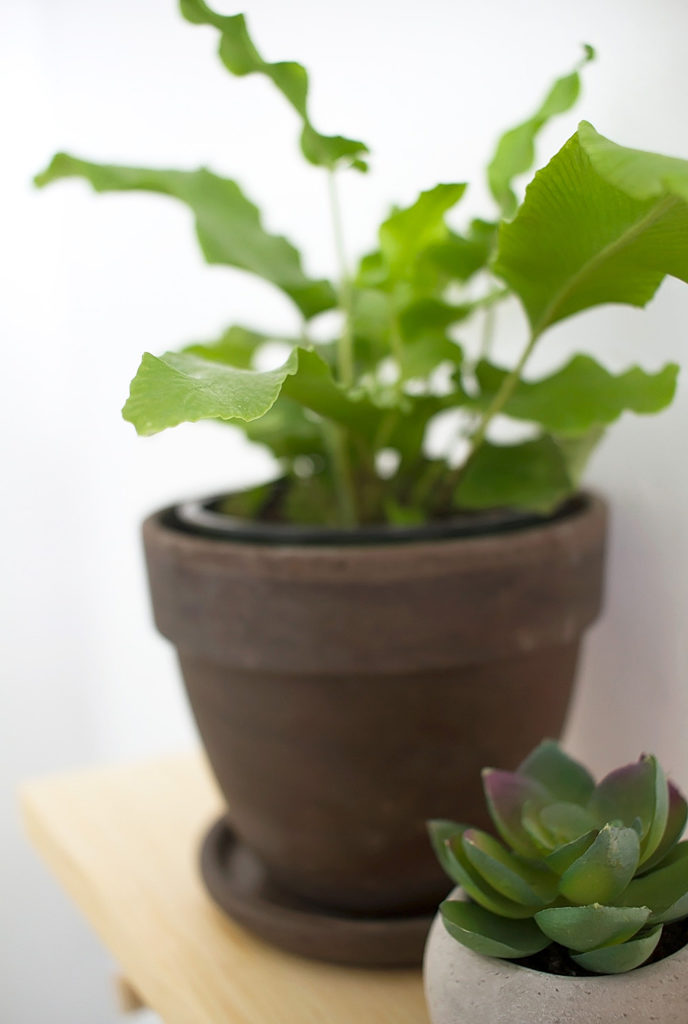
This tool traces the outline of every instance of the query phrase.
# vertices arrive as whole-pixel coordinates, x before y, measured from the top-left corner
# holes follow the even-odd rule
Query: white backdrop
[[[324,175],[299,160],[296,118],[265,81],[231,79],[215,60],[215,33],[183,23],[172,0],[29,0],[0,3],[0,67],[3,101],[1,304],[4,386],[3,612],[1,881],[4,927],[0,982],[0,1018],[10,1024],[113,1022],[107,957],[21,838],[12,794],[19,779],[68,766],[147,755],[195,742],[170,650],[151,628],[139,549],[138,522],[148,510],[172,499],[261,478],[270,462],[228,430],[212,425],[188,426],[142,441],[118,415],[141,352],[210,336],[234,320],[282,330],[294,320],[287,302],[251,279],[201,263],[186,212],[161,197],[95,197],[82,183],[70,182],[36,194],[28,182],[58,148],[99,160],[194,167],[203,162],[237,179],[265,211],[267,224],[301,243],[312,271],[334,272]],[[545,133],[540,152],[548,157],[584,116],[618,142],[688,156],[686,116],[688,9],[683,0],[579,0],[573,5],[541,0],[423,0],[354,0],[337,5],[307,0],[246,0],[252,31],[268,59],[300,58],[313,73],[313,119],[320,130],[362,137],[374,148],[374,173],[367,178],[350,175],[343,189],[349,247],[355,252],[373,243],[374,224],[391,200],[405,201],[438,181],[477,180],[497,133],[531,111],[552,78],[575,64],[584,40],[599,48],[599,61],[586,69],[584,102]],[[589,637],[569,744],[600,770],[652,748],[681,782],[688,786],[687,676],[688,536],[686,531],[688,370],[673,409],[654,419],[623,418],[593,461],[588,479],[611,498],[613,527],[606,615]],[[558,363],[576,345],[616,368],[637,360],[649,368],[686,359],[688,288],[668,281],[646,312],[609,308],[580,316],[550,336],[541,364]],[[477,186],[466,206],[489,214],[484,188]]]

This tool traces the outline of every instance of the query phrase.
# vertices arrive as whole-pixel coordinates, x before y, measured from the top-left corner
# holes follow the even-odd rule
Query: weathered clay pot
[[[582,632],[598,615],[602,585],[606,508],[598,497],[582,497],[560,518],[493,535],[425,540],[422,530],[400,543],[272,544],[221,539],[180,525],[173,509],[150,517],[143,528],[156,625],[176,646],[189,697],[211,764],[230,807],[232,828],[279,886],[321,906],[347,913],[387,915],[432,912],[447,885],[428,843],[425,821],[436,816],[486,823],[478,770],[489,763],[512,768],[544,736],[558,736],[568,705]]]
[[[432,926],[426,948],[424,967],[425,991],[432,1024],[591,1024],[648,1024],[651,1020],[667,1024],[685,1024],[688,1004],[688,946],[660,961],[620,975],[572,977],[546,974],[502,960],[482,956],[467,949],[449,935],[438,914]],[[452,893],[453,899],[462,895],[459,888]]]

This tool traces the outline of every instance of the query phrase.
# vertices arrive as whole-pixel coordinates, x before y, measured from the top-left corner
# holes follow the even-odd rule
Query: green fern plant
[[[274,336],[253,327],[232,324],[217,338],[159,355],[145,353],[122,413],[142,436],[185,422],[210,419],[240,427],[250,439],[269,448],[279,462],[283,483],[271,509],[280,520],[353,526],[358,523],[419,523],[496,505],[551,513],[577,489],[587,459],[609,425],[625,411],[652,413],[667,407],[674,394],[678,366],[670,364],[654,374],[635,367],[613,375],[589,355],[577,355],[554,373],[535,381],[524,375],[531,355],[553,325],[582,310],[607,302],[644,306],[667,274],[688,281],[688,162],[617,146],[585,122],[530,183],[520,206],[513,182],[534,163],[534,142],[543,125],[575,104],[580,88],[580,66],[556,81],[532,116],[502,136],[486,173],[497,211],[458,228],[447,220],[466,192],[466,183],[442,183],[422,192],[408,208],[394,207],[378,229],[378,245],[351,267],[346,262],[336,182],[341,171],[368,169],[368,146],[357,140],[318,133],[309,117],[307,72],[296,62],[266,63],[250,38],[243,15],[219,16],[201,0],[180,0],[183,18],[218,34],[220,60],[234,76],[258,74],[269,78],[300,118],[302,155],[328,175],[340,270],[338,282],[308,275],[293,243],[264,229],[258,209],[235,182],[206,170],[167,170],[99,164],[59,153],[35,181],[40,187],[71,176],[86,179],[97,192],[144,191],[163,194],[186,205],[194,216],[197,237],[206,260],[258,276],[290,298],[303,320],[298,338],[280,337],[290,350],[282,366],[259,370],[261,350]],[[512,295],[521,302],[529,327],[513,367],[493,362],[490,342],[499,305]],[[443,456],[427,454],[426,438],[436,416],[459,409],[467,457],[455,467],[449,448]],[[497,414],[530,424],[535,436],[523,443],[499,444],[490,431]],[[311,325],[321,312],[340,308],[342,329],[323,343],[312,341]],[[460,342],[463,328],[475,319],[484,321],[484,344],[479,352]],[[261,491],[228,501],[229,510],[250,515],[261,507]],[[587,46],[581,65],[594,56]]]

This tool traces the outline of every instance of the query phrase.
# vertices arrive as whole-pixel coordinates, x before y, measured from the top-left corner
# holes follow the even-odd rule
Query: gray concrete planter
[[[688,946],[663,960],[622,975],[587,977],[569,977],[550,975],[513,964],[508,961],[484,957],[465,948],[448,934],[438,913],[429,934],[424,963],[425,990],[432,1024],[647,1024],[654,1021],[664,1024],[685,1024],[688,1019]],[[461,895],[460,888],[451,894],[455,898]]]

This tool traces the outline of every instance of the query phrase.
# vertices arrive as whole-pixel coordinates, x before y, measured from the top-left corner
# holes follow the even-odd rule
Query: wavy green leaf
[[[646,907],[621,908],[596,904],[586,906],[546,908],[536,914],[535,919],[542,932],[552,940],[570,949],[580,952],[584,952],[600,946],[627,941],[643,927],[649,918],[650,910]]]
[[[429,296],[416,299],[399,311],[399,326],[403,340],[410,342],[431,331],[441,331],[468,318],[477,306],[473,303],[453,304],[438,298]]]
[[[300,348],[298,352],[299,358],[298,371],[284,380],[283,394],[325,419],[345,427],[369,439],[374,438],[379,430],[384,418],[388,415],[387,411],[377,407],[362,390],[355,392],[346,389],[335,381],[330,367],[315,350]]]
[[[281,393],[276,401],[267,412],[257,419],[240,424],[247,437],[253,442],[264,445],[271,450],[274,456],[279,459],[294,459],[300,456],[310,457],[317,456],[322,460],[329,458],[330,452],[324,438],[322,429],[301,405]]]
[[[508,959],[532,955],[545,948],[551,942],[540,930],[532,920],[507,920],[473,903],[446,899],[439,907],[444,925],[450,935],[468,948],[483,955]]]
[[[449,279],[465,282],[480,270],[486,267],[492,255],[496,241],[498,225],[494,222],[474,218],[464,236],[450,229],[445,240],[431,243],[419,256],[419,263],[431,265]]]
[[[580,88],[579,68],[594,57],[594,49],[586,45],[584,57],[573,72],[556,80],[542,103],[533,115],[524,122],[509,130],[499,139],[495,153],[487,169],[488,185],[493,196],[499,205],[503,217],[512,217],[517,207],[517,199],[512,187],[513,179],[529,170],[535,161],[535,138],[550,119],[571,109],[578,99]]]
[[[604,436],[606,430],[602,427],[596,426],[586,433],[577,437],[567,436],[556,436],[554,439],[562,455],[572,486],[572,492],[578,488],[590,457]]]
[[[398,278],[411,274],[419,256],[429,245],[443,241],[449,236],[449,230],[444,219],[446,214],[463,196],[467,187],[465,183],[455,184],[440,184],[429,190],[421,192],[417,200],[408,207],[395,210],[382,224],[379,230],[380,248],[392,276]]]
[[[211,341],[189,343],[181,351],[209,360],[240,368],[249,369],[253,368],[255,355],[262,346],[270,342],[279,342],[288,344],[293,348],[298,344],[295,339],[280,338],[237,325],[227,328],[217,339]]]
[[[361,393],[353,395],[336,383],[329,367],[315,351],[300,348],[293,350],[283,366],[265,372],[234,367],[189,352],[165,353],[160,359],[146,352],[131,386],[130,395],[123,409],[123,418],[133,423],[139,434],[149,435],[184,422],[194,422],[201,419],[217,419],[229,421],[254,421],[269,411],[280,393],[320,416],[369,438],[376,434],[386,413],[376,407]]]
[[[253,420],[267,412],[276,400],[287,376],[296,372],[300,363],[296,349],[283,366],[274,370],[262,372],[228,366],[188,353],[166,353],[159,358],[145,352],[137,374],[131,384],[129,397],[122,411],[124,419],[133,424],[140,435],[147,436],[184,422],[195,422],[202,419]]]
[[[263,228],[257,207],[246,198],[235,182],[218,176],[205,169],[185,171],[140,168],[92,163],[64,154],[57,154],[47,169],[35,178],[36,185],[41,186],[69,177],[86,178],[97,192],[126,191],[143,191],[163,194],[185,203],[194,214],[197,236],[207,263],[228,265],[254,274],[274,284],[290,297],[305,317],[309,318],[336,305],[336,294],[328,281],[310,279],[303,271],[299,253],[285,237],[270,234]]]
[[[667,274],[688,282],[688,161],[620,147],[599,135],[589,123],[582,121],[576,133],[542,170],[537,173],[513,222],[502,225],[494,272],[503,278],[520,298],[529,317],[535,338],[552,324],[579,311],[610,301],[644,307]]]
[[[559,885],[559,892],[574,904],[581,905],[600,903],[607,904],[615,901],[626,888],[631,880],[638,865],[640,846],[638,836],[634,829],[605,825],[589,848],[563,873]],[[630,903],[624,902],[626,906],[650,906],[646,902],[634,900]]]
[[[352,293],[351,327],[355,336],[361,336],[367,339],[374,341],[389,350],[389,336],[394,314],[393,304],[390,295],[383,291],[373,288],[353,288]]]
[[[586,804],[595,787],[595,782],[592,776],[584,766],[566,754],[557,741],[546,739],[539,744],[519,766],[518,773],[536,779],[561,801]]]
[[[440,332],[430,331],[426,334],[415,338],[413,342],[403,346],[400,355],[401,380],[425,379],[443,363],[450,363],[455,367],[460,366],[463,360],[463,348]]]
[[[225,16],[212,11],[202,0],[180,0],[180,12],[190,23],[211,26],[220,31],[219,56],[226,68],[234,75],[241,76],[257,73],[269,78],[300,116],[303,125],[301,145],[305,157],[313,164],[333,168],[344,161],[364,171],[368,168],[362,157],[369,151],[365,143],[340,136],[324,136],[315,130],[310,120],[307,105],[309,83],[307,72],[301,64],[292,61],[269,63],[261,57],[249,34],[244,14]]]
[[[647,933],[620,944],[608,946],[588,952],[573,955],[572,959],[581,966],[590,971],[601,974],[613,974],[624,973],[640,966],[652,955],[659,941],[662,931],[662,926],[658,926]]]
[[[509,445],[497,445],[486,441],[476,450],[465,465],[455,493],[457,504],[461,507],[471,509],[498,507],[524,508],[546,514],[551,512],[572,492],[571,475],[563,452],[552,438],[546,435],[532,441]]]
[[[656,413],[669,405],[674,397],[679,367],[672,362],[656,373],[648,373],[636,366],[618,375],[611,374],[589,355],[576,355],[556,373],[536,381],[520,381],[502,411],[514,419],[536,422],[552,434],[569,437],[588,435],[594,428],[614,422],[625,410],[640,414]],[[484,360],[477,365],[476,374],[480,388],[480,405],[487,407],[507,376],[507,371]]]

